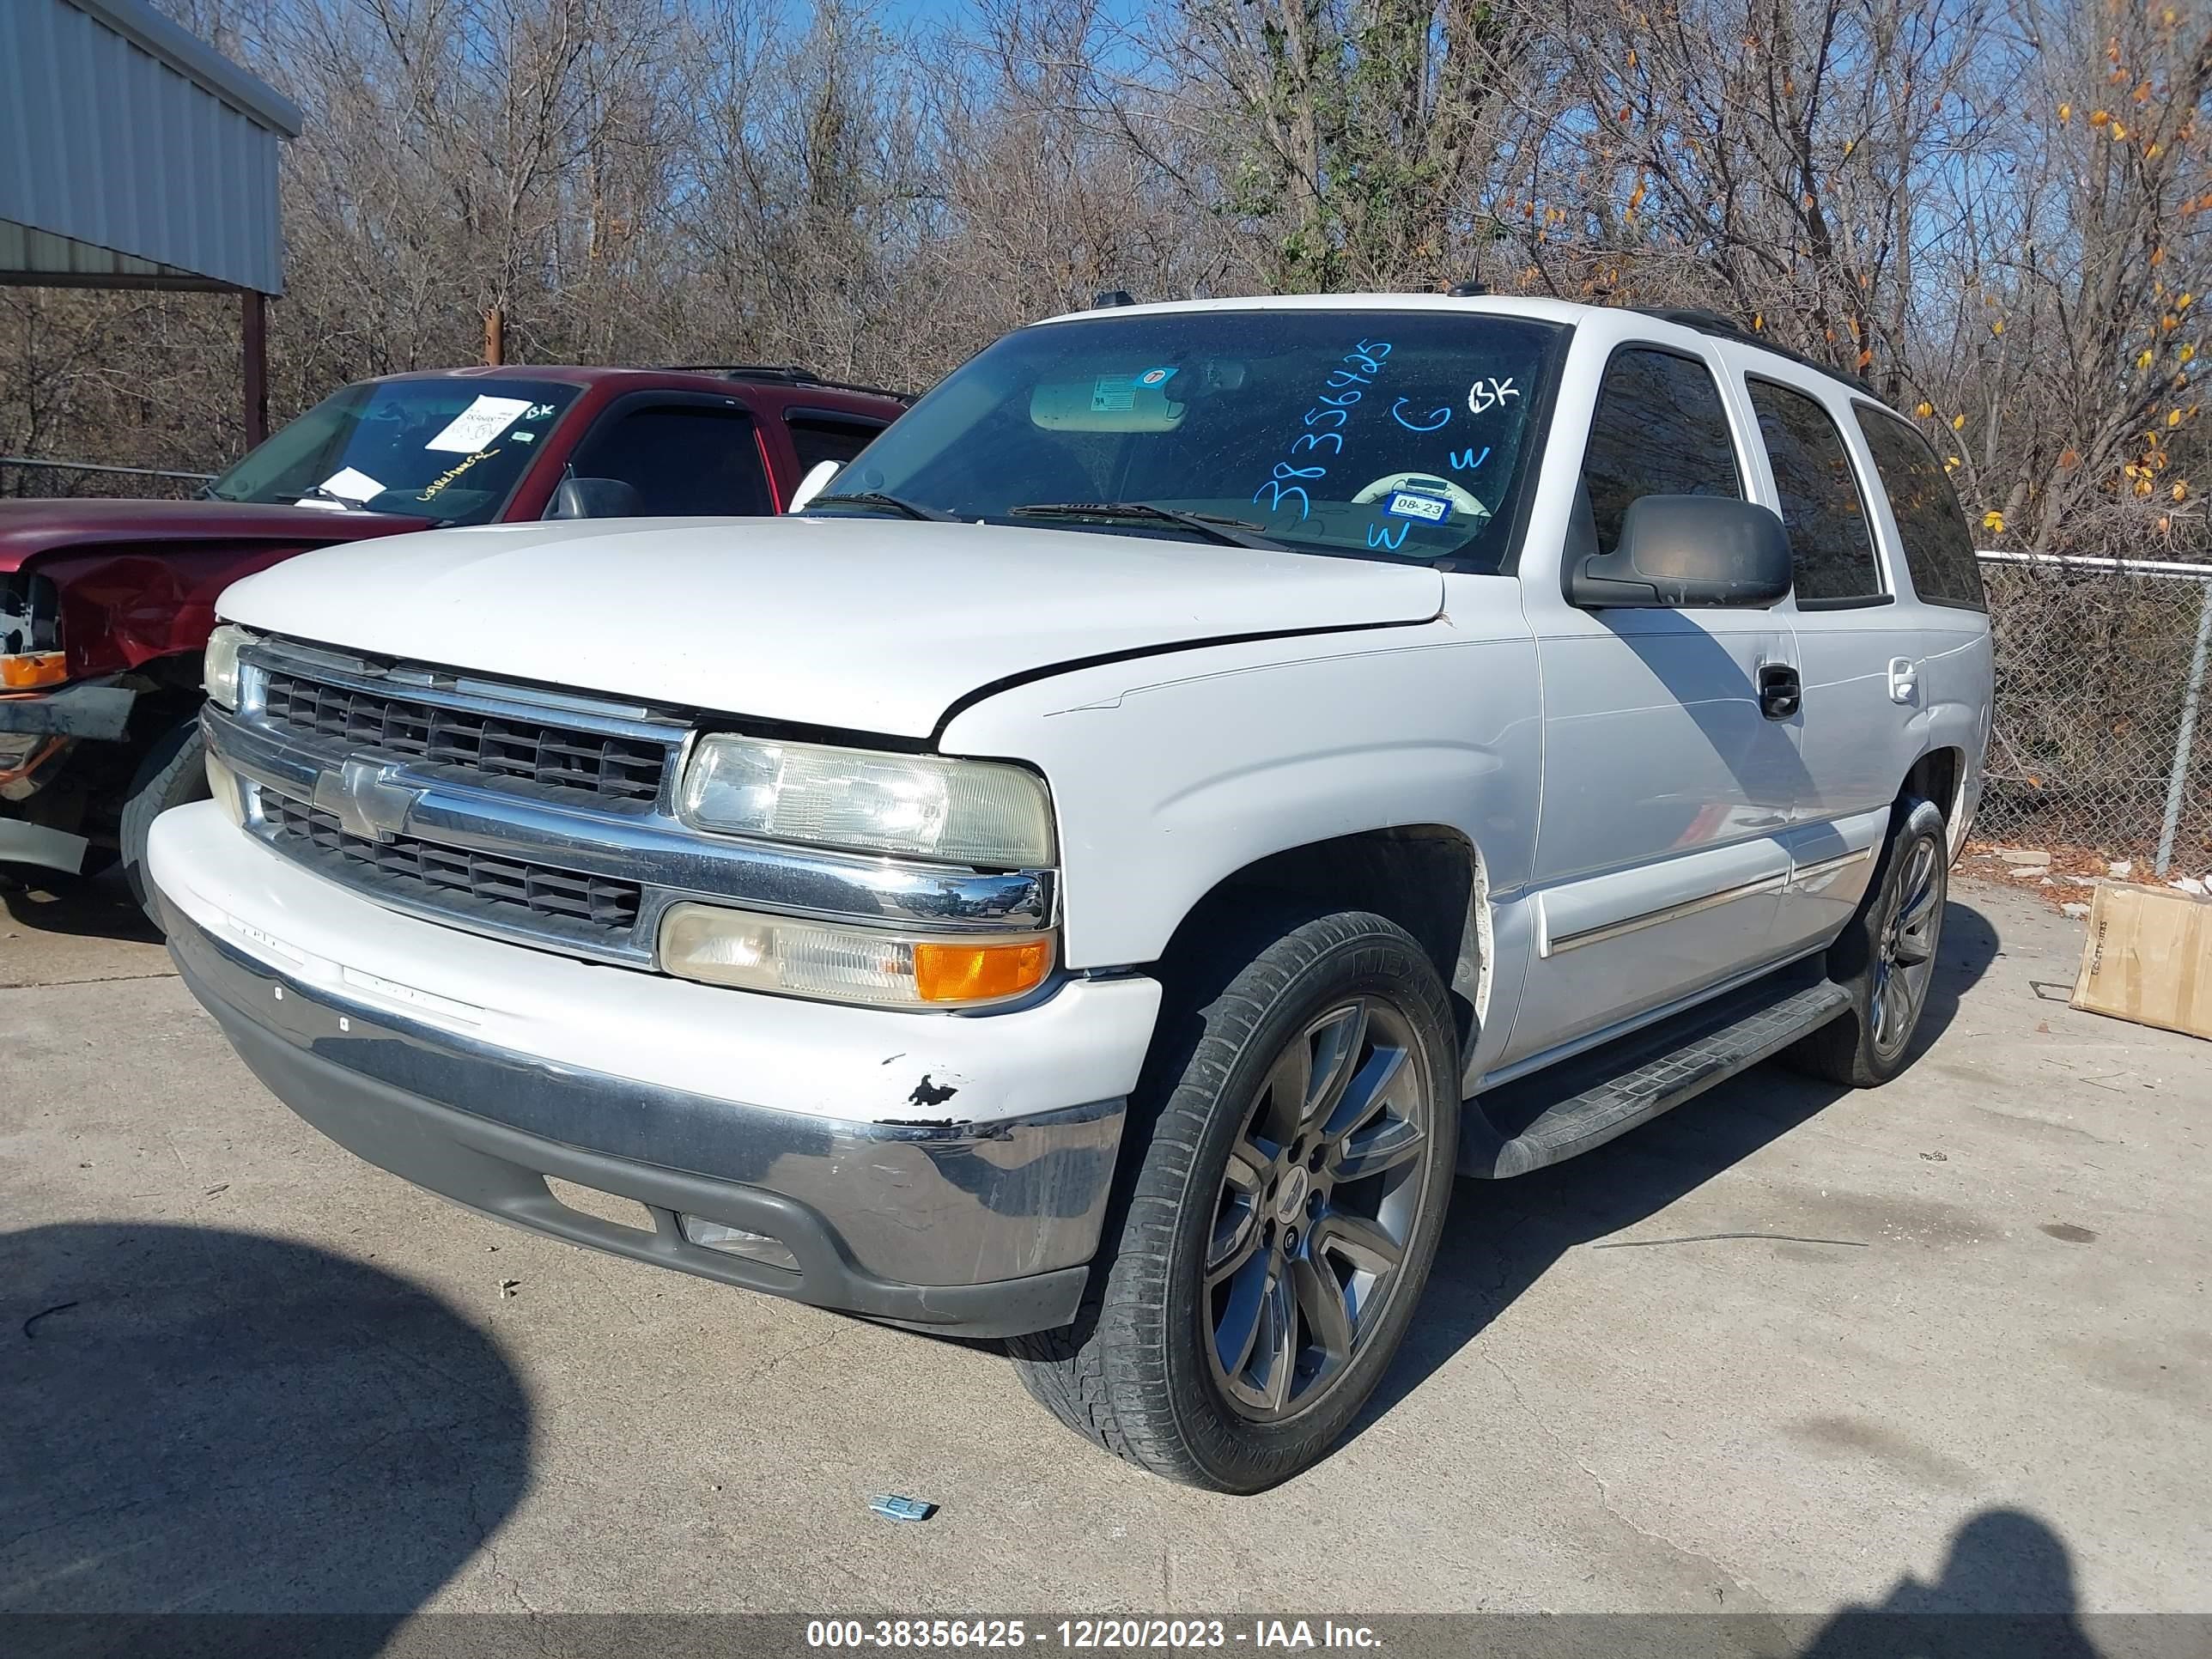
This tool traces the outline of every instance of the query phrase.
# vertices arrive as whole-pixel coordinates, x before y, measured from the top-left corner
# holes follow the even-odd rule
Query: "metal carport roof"
[[[240,293],[244,305],[248,435],[263,428],[264,296],[283,292],[283,250],[278,208],[278,145],[301,131],[301,113],[291,102],[140,0],[0,0],[0,285],[172,289]]]
[[[175,286],[281,293],[283,283],[277,191],[278,143],[300,131],[301,112],[289,101],[139,0],[9,0],[0,6],[0,280],[79,285]]]

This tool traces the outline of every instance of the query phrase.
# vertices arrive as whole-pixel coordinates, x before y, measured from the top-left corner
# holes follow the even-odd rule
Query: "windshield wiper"
[[[925,506],[885,492],[867,491],[864,492],[819,495],[808,504],[808,508],[830,504],[842,503],[887,507],[911,520],[945,522],[953,521],[955,515],[942,510]]]
[[[1259,533],[1260,526],[1215,514],[1188,512],[1139,501],[1033,503],[1012,507],[1012,514],[1021,517],[1081,519],[1174,524],[1220,544],[1273,551],[1288,551],[1282,544]]]
[[[341,504],[347,511],[373,512],[364,502],[336,493],[321,485],[318,484],[295,493],[294,500],[308,499],[325,500]]]

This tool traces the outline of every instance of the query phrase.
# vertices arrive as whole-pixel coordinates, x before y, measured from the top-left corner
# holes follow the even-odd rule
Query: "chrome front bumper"
[[[573,1242],[803,1301],[910,1326],[975,1336],[1013,1335],[1069,1323],[1079,1303],[1114,1176],[1125,1104],[1120,1098],[994,1122],[844,1121],[774,1110],[549,1063],[307,986],[213,937],[165,897],[161,903],[170,950],[185,979],[270,1091],[313,1125],[365,1159],[480,1212]],[[767,1236],[790,1251],[796,1271],[691,1243],[678,1219],[686,1214]],[[560,1203],[547,1185],[548,1176],[637,1201],[652,1216],[650,1233]]]

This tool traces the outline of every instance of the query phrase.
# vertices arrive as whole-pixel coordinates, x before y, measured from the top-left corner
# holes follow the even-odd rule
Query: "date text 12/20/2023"
[[[815,1620],[806,1625],[805,1644],[817,1650],[915,1649],[1009,1649],[1034,1645],[1080,1651],[1242,1648],[1261,1652],[1290,1652],[1308,1650],[1372,1650],[1383,1644],[1370,1626],[1329,1620],[1261,1619],[1233,1622],[1219,1619],[1159,1619],[1107,1617],[1036,1622],[1021,1618]]]

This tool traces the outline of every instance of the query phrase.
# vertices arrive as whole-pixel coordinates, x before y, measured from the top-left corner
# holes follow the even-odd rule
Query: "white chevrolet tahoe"
[[[175,959],[254,1073],[307,1121],[368,1160],[487,1214],[607,1251],[923,1330],[1005,1339],[1031,1392],[1074,1428],[1149,1470],[1229,1492],[1264,1488],[1322,1458],[1372,1390],[1419,1308],[1456,1177],[1509,1177],[1595,1146],[1775,1053],[1848,1085],[1878,1085],[1905,1064],[1933,971],[1949,865],[1976,808],[1990,709],[1990,644],[1970,536],[1941,462],[1913,426],[1862,388],[1708,317],[1477,297],[1365,295],[1104,307],[1018,331],[954,373],[787,520],[575,522],[447,530],[305,555],[228,589],[206,670],[212,799],[159,818],[149,860]]]

